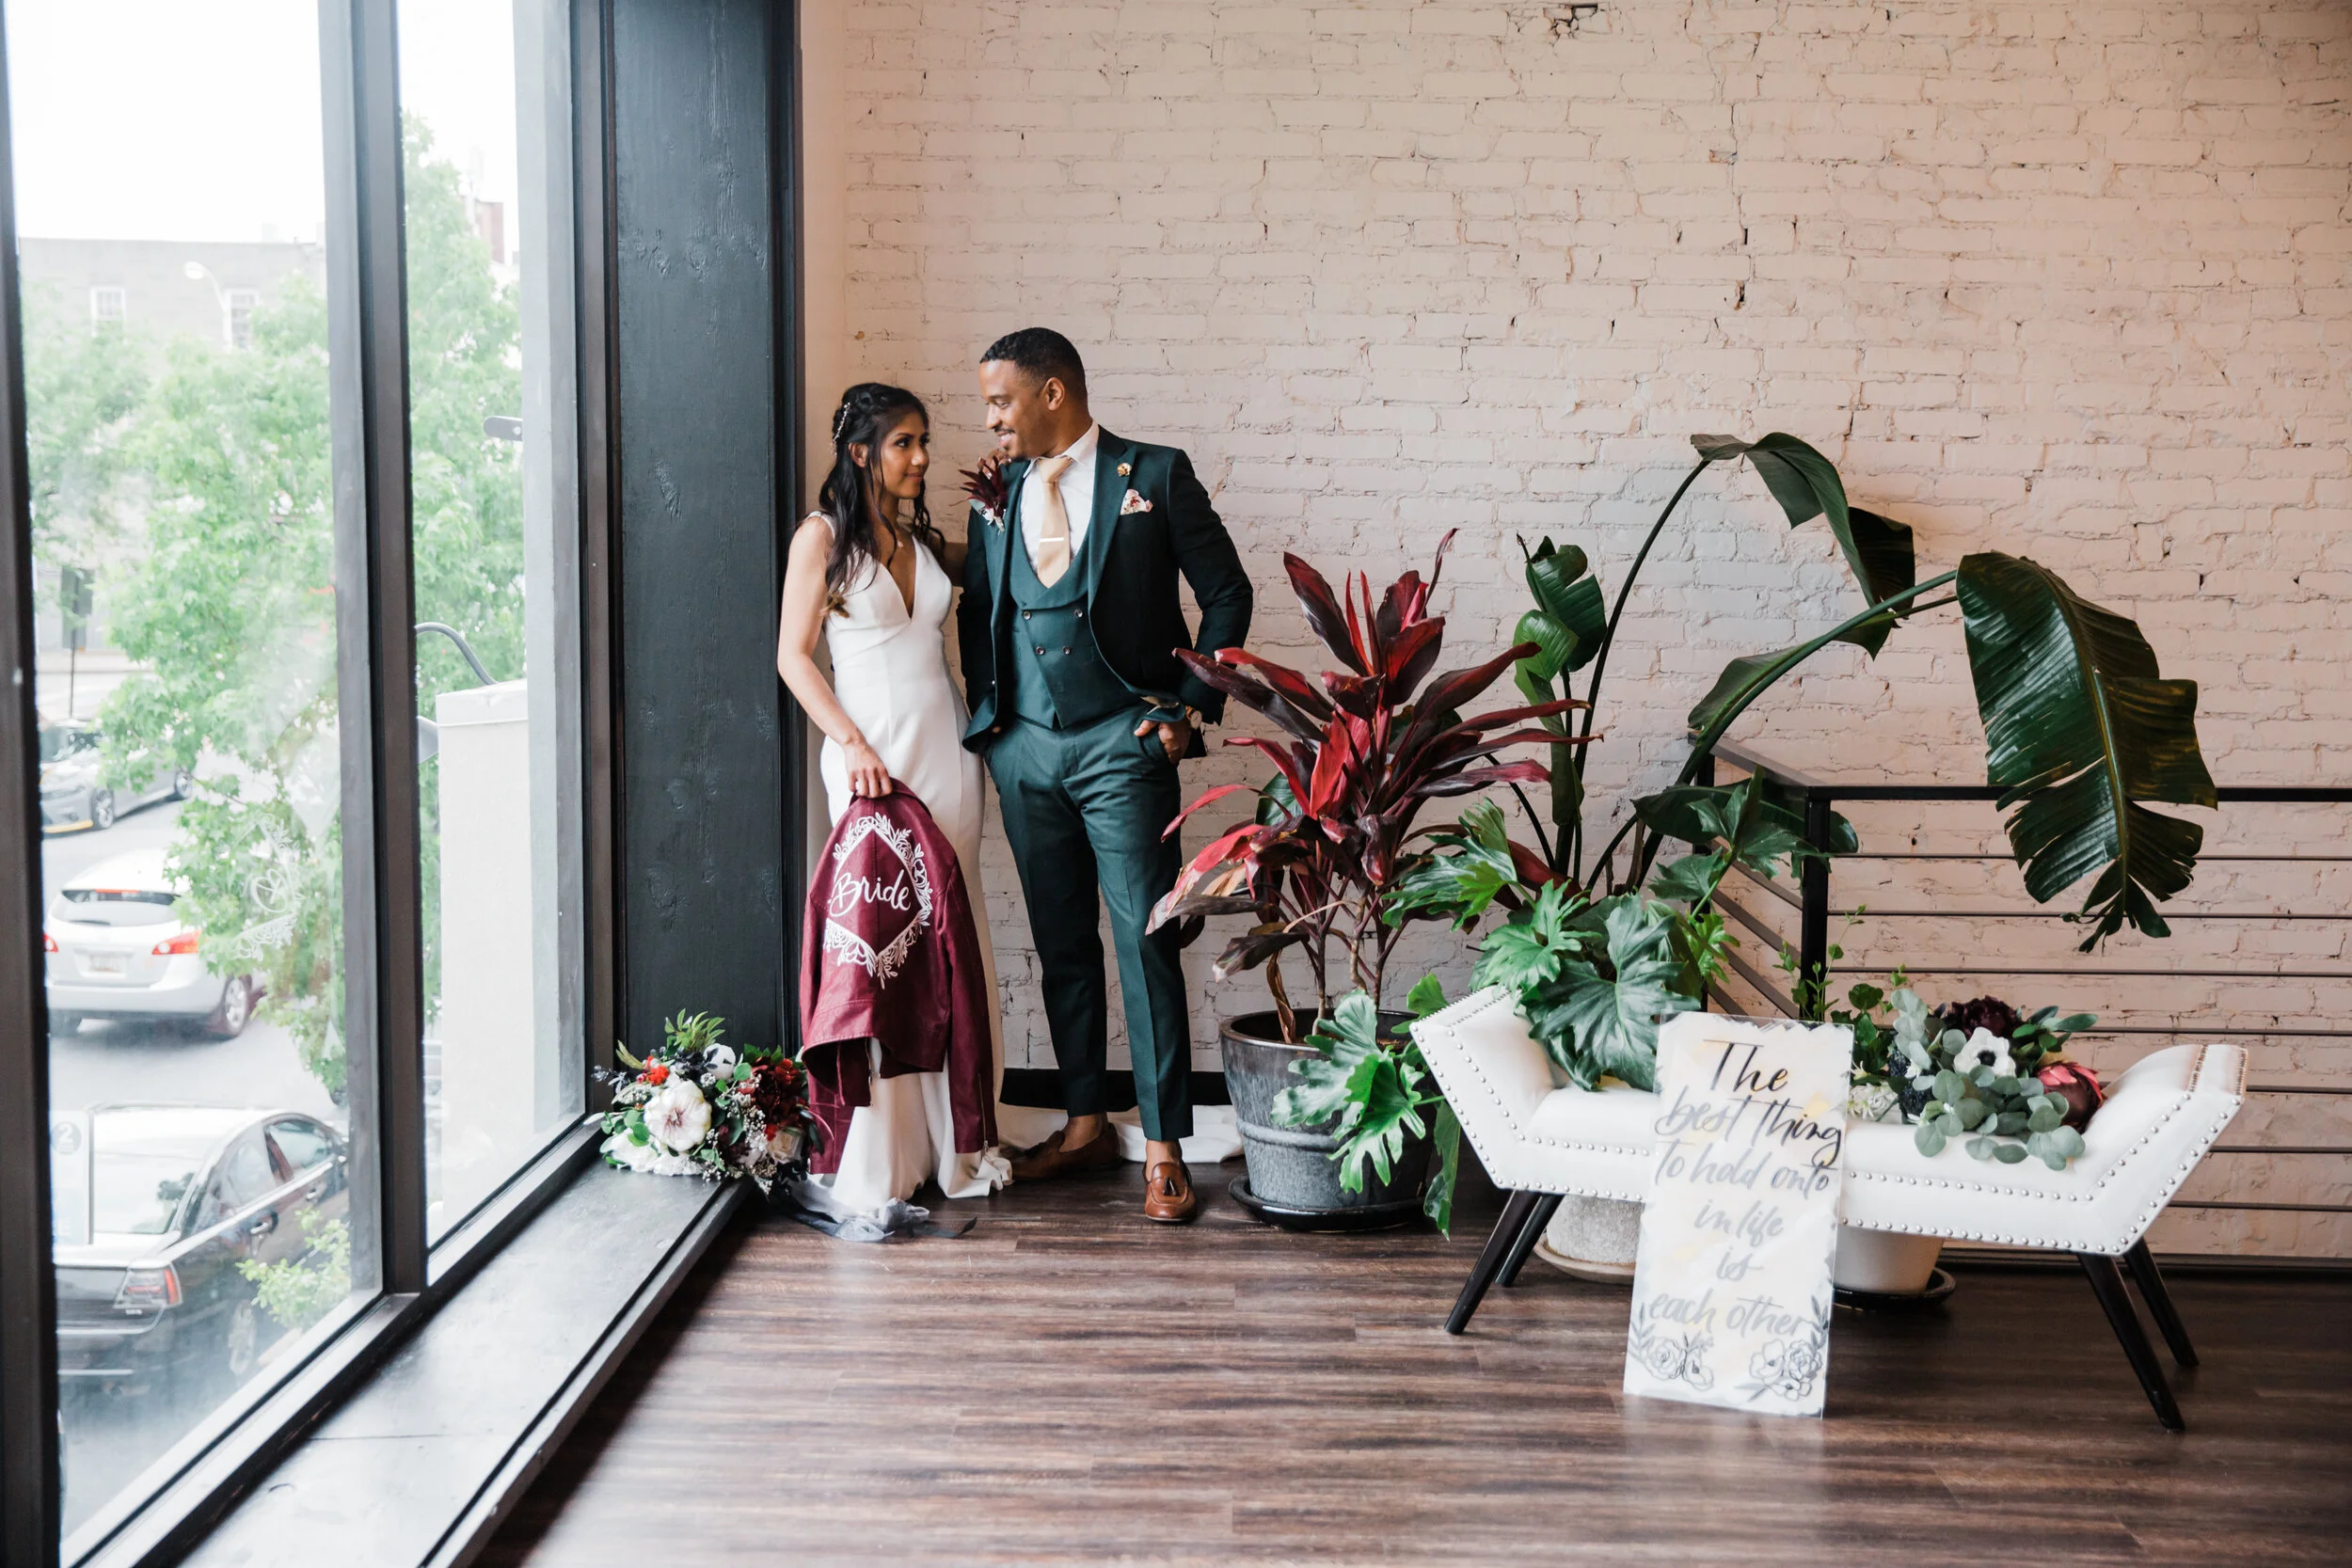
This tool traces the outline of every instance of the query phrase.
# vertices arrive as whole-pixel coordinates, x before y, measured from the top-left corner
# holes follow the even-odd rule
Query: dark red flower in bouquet
[[[1982,1027],[2004,1041],[2014,1042],[2021,1020],[2015,1008],[1999,999],[1987,996],[1965,1002],[1946,1005],[1934,1013],[1945,1028],[1959,1030],[1964,1037]]]
[[[2064,1061],[2051,1064],[2041,1069],[2036,1076],[2044,1089],[2064,1099],[2069,1108],[2062,1125],[2080,1131],[2087,1126],[2092,1115],[2104,1101],[2104,1090],[2093,1071],[2078,1063]]]

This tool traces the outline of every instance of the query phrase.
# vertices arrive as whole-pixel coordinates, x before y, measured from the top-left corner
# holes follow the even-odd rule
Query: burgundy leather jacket
[[[895,781],[892,795],[853,800],[826,842],[809,891],[802,955],[802,1054],[810,1075],[810,1104],[823,1134],[810,1164],[819,1174],[837,1170],[853,1109],[870,1103],[868,1039],[879,1043],[882,1077],[938,1070],[946,1074],[957,1152],[976,1152],[995,1141],[993,1069],[988,1010],[994,1003],[986,986],[974,916],[954,848],[919,799]]]

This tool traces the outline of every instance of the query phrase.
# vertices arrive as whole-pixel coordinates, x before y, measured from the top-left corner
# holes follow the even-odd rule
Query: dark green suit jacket
[[[1176,647],[1191,647],[1204,656],[1243,644],[1254,597],[1234,546],[1183,451],[1129,441],[1102,429],[1099,435],[1094,499],[1080,560],[1087,570],[1087,614],[1104,662],[1138,700],[1172,717],[1178,705],[1188,705],[1213,720],[1222,714],[1224,696],[1199,680],[1173,655]],[[1009,583],[1012,549],[1022,548],[1018,511],[1027,460],[1014,460],[1004,468],[1010,497],[1005,516],[992,521],[973,503],[958,633],[971,719],[964,744],[978,751],[1000,720],[996,673],[1009,662],[1013,610]],[[1197,635],[1185,624],[1177,590],[1180,574],[1191,587],[1201,616]],[[1131,491],[1146,508],[1121,511]],[[1196,735],[1189,755],[1205,750]]]

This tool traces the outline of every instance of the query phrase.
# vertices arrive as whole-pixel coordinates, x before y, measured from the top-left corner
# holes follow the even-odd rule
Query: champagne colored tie
[[[1032,551],[1033,566],[1041,584],[1050,588],[1067,572],[1071,562],[1071,527],[1063,499],[1058,487],[1058,481],[1074,461],[1068,456],[1041,459],[1036,467],[1043,482],[1040,525]]]

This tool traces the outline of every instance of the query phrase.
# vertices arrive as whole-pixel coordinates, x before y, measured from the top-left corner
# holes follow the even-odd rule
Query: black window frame
[[[0,1568],[167,1561],[183,1554],[236,1497],[596,1156],[594,1129],[575,1118],[433,1243],[428,1237],[423,1057],[424,1009],[410,502],[404,187],[395,0],[318,0],[326,214],[336,580],[358,588],[337,595],[344,888],[343,976],[351,1129],[343,1147],[353,1227],[353,1295],[316,1331],[306,1354],[240,1390],[173,1450],[180,1468],[145,1494],[113,1498],[61,1550],[56,1317],[48,1171],[48,1037],[40,931],[43,898],[23,351],[4,0],[0,0],[0,628],[15,680],[0,709],[0,1149],[40,1151],[33,1159],[0,1156]],[[615,573],[616,479],[609,0],[555,0],[548,20],[567,33],[570,80],[545,130],[569,148],[572,334],[557,373],[572,426],[557,436],[574,460],[558,477],[558,513],[577,533],[578,580],[566,608],[567,647],[578,661],[579,791],[585,912],[579,933],[579,1017],[564,1020],[580,1059],[562,1064],[569,1085],[612,1057],[617,973]]]

